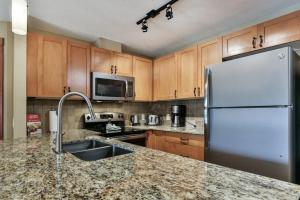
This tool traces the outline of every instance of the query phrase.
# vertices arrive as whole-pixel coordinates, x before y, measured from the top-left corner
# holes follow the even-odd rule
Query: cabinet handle
[[[177,90],[175,90],[174,93],[175,98],[177,98]]]
[[[253,48],[256,48],[256,39],[258,38],[254,37],[253,38],[252,44]]]
[[[188,145],[189,141],[189,140],[190,139],[181,137],[180,140],[181,140],[181,144],[186,145]]]
[[[63,91],[64,94],[66,94],[66,86],[64,86]]]
[[[198,87],[198,96],[200,96],[200,87]]]
[[[71,88],[69,86],[68,88],[68,92],[71,92]]]
[[[263,41],[264,43],[263,38],[263,36],[262,35],[258,36],[260,37],[260,42],[259,46],[262,47],[263,47]]]
[[[113,65],[111,65],[111,74],[113,74]]]
[[[194,96],[196,97],[197,96],[196,93],[196,86],[194,89]]]
[[[117,66],[115,66],[115,74],[117,74]]]

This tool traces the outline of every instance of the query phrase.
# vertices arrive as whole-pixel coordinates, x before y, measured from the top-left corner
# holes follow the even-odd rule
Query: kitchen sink
[[[127,154],[132,153],[134,152],[117,146],[116,145],[112,145],[100,142],[96,140],[86,140],[84,141],[72,142],[63,144],[63,150],[70,153],[80,159],[86,161],[93,161],[106,158]]]
[[[86,150],[98,148],[107,146],[111,146],[110,145],[102,142],[100,142],[96,140],[85,140],[83,141],[78,141],[66,143],[62,145],[62,149],[66,152],[71,152],[69,153],[76,152]]]

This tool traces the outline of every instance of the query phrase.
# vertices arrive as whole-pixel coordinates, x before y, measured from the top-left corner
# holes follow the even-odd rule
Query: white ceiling
[[[137,53],[151,57],[156,57],[183,47],[192,43],[198,41],[230,31],[234,29],[256,23],[300,8],[300,0],[180,0],[173,6],[174,18],[169,21],[165,18],[165,11],[154,19],[148,20],[149,29],[148,33],[142,33],[136,22],[152,9],[157,8],[170,0],[60,0],[28,0],[29,6],[29,25],[39,29],[67,34],[89,41],[94,41],[100,37],[120,42],[124,45],[126,51]],[[10,19],[10,12],[8,7],[10,0],[0,0],[0,20],[5,20]]]

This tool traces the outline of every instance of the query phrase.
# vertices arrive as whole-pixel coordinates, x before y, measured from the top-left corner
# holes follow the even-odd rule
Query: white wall
[[[26,46],[27,40],[26,36],[18,35],[14,34],[14,62],[13,85],[13,134],[14,138],[25,138],[26,136],[26,106],[27,108],[26,102],[27,98],[26,97]]]

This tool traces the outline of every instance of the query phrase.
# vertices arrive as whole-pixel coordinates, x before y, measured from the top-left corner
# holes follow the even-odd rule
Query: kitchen
[[[4,0],[1,4],[0,27],[1,63],[3,91],[2,98],[0,146],[0,199],[7,199],[300,199],[299,177],[300,147],[297,119],[299,50],[300,46],[300,4],[297,0],[280,1],[267,1],[259,5],[259,1],[230,1],[220,9],[221,1],[174,0],[142,3],[136,0],[129,2],[100,2],[70,1]]]

